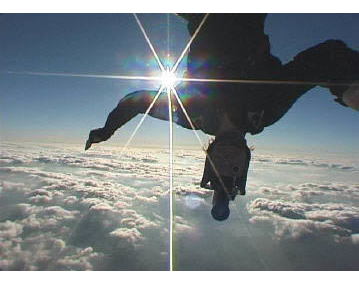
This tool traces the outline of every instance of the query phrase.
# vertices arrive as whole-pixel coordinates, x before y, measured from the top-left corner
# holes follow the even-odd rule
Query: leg
[[[341,41],[333,40],[329,40],[300,53],[290,62],[283,67],[281,72],[282,76],[278,79],[283,80],[305,82],[349,83],[357,83],[359,80],[359,52],[353,50],[349,48]],[[301,96],[317,85],[311,84],[307,85],[283,85],[271,87],[270,93],[265,101],[266,104],[264,114],[264,126],[269,126],[277,121],[287,112],[300,96]],[[350,86],[330,86],[323,84],[321,86],[329,89],[332,95],[336,96],[336,101],[344,106],[359,110],[359,92],[358,87]]]
[[[108,140],[113,135],[116,130],[140,113],[145,113],[157,95],[157,91],[138,91],[127,95],[120,101],[115,109],[109,114],[104,127],[92,130],[89,135],[89,138],[86,144],[85,150],[89,149],[93,143],[97,143]],[[189,93],[182,93],[181,87],[178,90],[178,94],[187,110],[188,113],[195,126],[195,129],[199,129],[194,119],[199,111],[204,108],[202,97],[187,94]],[[155,118],[168,121],[168,101],[167,96],[163,92],[158,98],[148,114]],[[182,127],[192,129],[176,99],[172,99],[173,107],[176,110],[173,116],[173,122]]]
[[[286,71],[292,77],[289,79],[308,81],[320,81],[330,83],[356,83],[359,79],[359,52],[348,48],[344,42],[336,40],[328,40],[297,55],[291,63],[287,64]],[[350,88],[350,86],[326,86],[325,84],[321,86],[328,88],[333,95],[337,96],[336,101],[346,106],[352,107],[349,102],[349,105],[344,102],[346,93]]]

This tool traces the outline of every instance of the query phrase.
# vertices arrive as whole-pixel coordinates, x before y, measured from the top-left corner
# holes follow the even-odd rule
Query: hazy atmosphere
[[[103,126],[108,114],[125,95],[136,90],[159,88],[160,82],[34,75],[30,72],[113,75],[160,76],[160,70],[132,14],[2,14],[0,22],[0,270],[170,270],[169,241],[169,174],[168,123],[148,117],[127,149],[121,154],[121,150],[143,115],[138,116],[121,128],[109,141],[95,145],[85,153],[85,143],[91,129]],[[333,102],[334,98],[327,89],[316,87],[299,99],[282,120],[255,136],[247,134],[248,145],[254,148],[248,173],[247,194],[230,203],[231,214],[228,220],[221,222],[213,220],[210,213],[213,191],[199,188],[206,157],[192,132],[174,125],[174,162],[173,183],[174,197],[173,270],[358,270],[359,240],[359,113]],[[269,36],[272,53],[284,63],[290,61],[299,52],[328,39],[342,39],[351,49],[359,50],[359,14],[269,14],[265,22],[265,32]],[[186,21],[173,14],[137,14],[159,55],[169,65],[173,64],[189,40]],[[186,66],[186,56],[177,72],[182,75]],[[210,137],[200,132],[201,139],[207,142]]]

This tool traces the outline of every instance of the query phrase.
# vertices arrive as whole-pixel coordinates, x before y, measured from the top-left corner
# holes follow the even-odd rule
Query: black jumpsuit
[[[270,53],[269,37],[263,33],[266,14],[210,14],[192,44],[188,56],[187,71],[185,76],[190,78],[233,79],[265,81],[265,83],[208,83],[190,82],[182,83],[175,88],[196,128],[210,135],[218,135],[221,131],[221,125],[225,116],[229,119],[233,127],[245,133],[257,134],[280,119],[291,107],[298,98],[317,85],[315,82],[340,83],[355,83],[359,78],[359,52],[350,49],[340,40],[329,40],[299,53],[292,61],[284,65]],[[157,92],[153,91],[137,91],[124,97],[110,114],[102,131],[102,139],[106,140],[120,127],[136,115],[145,112]],[[161,95],[149,114],[157,119],[168,120],[168,109],[167,96]],[[192,36],[204,16],[204,14],[179,14],[188,21],[188,30]],[[178,104],[174,99],[174,123],[189,129],[192,129]],[[322,84],[336,97],[336,101],[345,106],[342,97],[349,87],[341,85],[337,86]],[[288,81],[288,83],[274,84],[267,81]],[[292,84],[295,80],[298,84]]]

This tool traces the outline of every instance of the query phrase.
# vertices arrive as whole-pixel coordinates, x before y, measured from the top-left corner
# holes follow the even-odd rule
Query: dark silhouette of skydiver
[[[234,199],[237,194],[245,195],[247,175],[251,155],[245,139],[246,133],[257,134],[283,117],[296,101],[300,97],[316,86],[327,88],[339,104],[359,110],[359,87],[349,85],[355,83],[359,80],[359,52],[348,48],[345,43],[339,40],[328,40],[300,53],[291,61],[285,64],[270,53],[269,37],[264,32],[264,22],[267,14],[210,14],[190,48],[187,61],[186,78],[203,78],[257,80],[251,83],[183,82],[176,87],[178,93],[196,129],[215,136],[215,140],[208,147],[201,187],[214,190],[212,215],[215,220],[226,220],[230,214],[229,201]],[[157,92],[143,90],[126,95],[109,115],[104,127],[91,131],[85,149],[90,148],[92,144],[104,141],[110,138],[116,130],[138,114],[146,111]],[[148,115],[163,120],[168,120],[168,107],[167,96],[160,96]],[[192,129],[178,103],[173,99],[174,111],[173,118],[175,123],[187,129]],[[178,14],[188,21],[188,28],[190,35],[194,33],[205,14]],[[268,81],[286,81],[279,84],[272,84]]]

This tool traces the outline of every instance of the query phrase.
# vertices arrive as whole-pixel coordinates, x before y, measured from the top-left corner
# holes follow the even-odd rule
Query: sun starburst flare
[[[170,70],[168,66],[167,66],[166,70],[162,73],[161,81],[163,86],[164,86],[171,89],[173,88],[178,80],[180,80],[181,79],[177,79],[176,75],[171,71]]]
[[[174,224],[173,211],[173,133],[172,100],[171,93],[175,94],[175,98],[184,110],[184,107],[175,89],[175,84],[178,80],[175,75],[175,71],[182,60],[190,45],[194,40],[208,16],[208,14],[205,15],[199,26],[193,35],[178,59],[174,65],[171,69],[167,66],[165,70],[153,47],[139,19],[136,14],[134,14],[136,21],[138,24],[157,61],[162,72],[161,83],[161,87],[156,96],[153,100],[142,119],[129,139],[132,139],[138,129],[140,125],[147,116],[149,112],[158,98],[162,90],[166,88],[168,101],[168,105],[169,135],[169,165],[170,169],[169,180],[170,185],[169,192],[169,210],[170,214],[169,223],[169,261],[170,271],[174,270],[173,269],[173,228]],[[193,130],[195,130],[191,120],[187,114],[187,118]],[[169,56],[169,43],[168,45],[167,56]],[[168,31],[168,42],[169,40],[169,29]],[[125,146],[126,146],[130,143],[128,142]],[[201,146],[202,148],[202,144],[200,141]],[[196,133],[197,137],[199,135]]]

